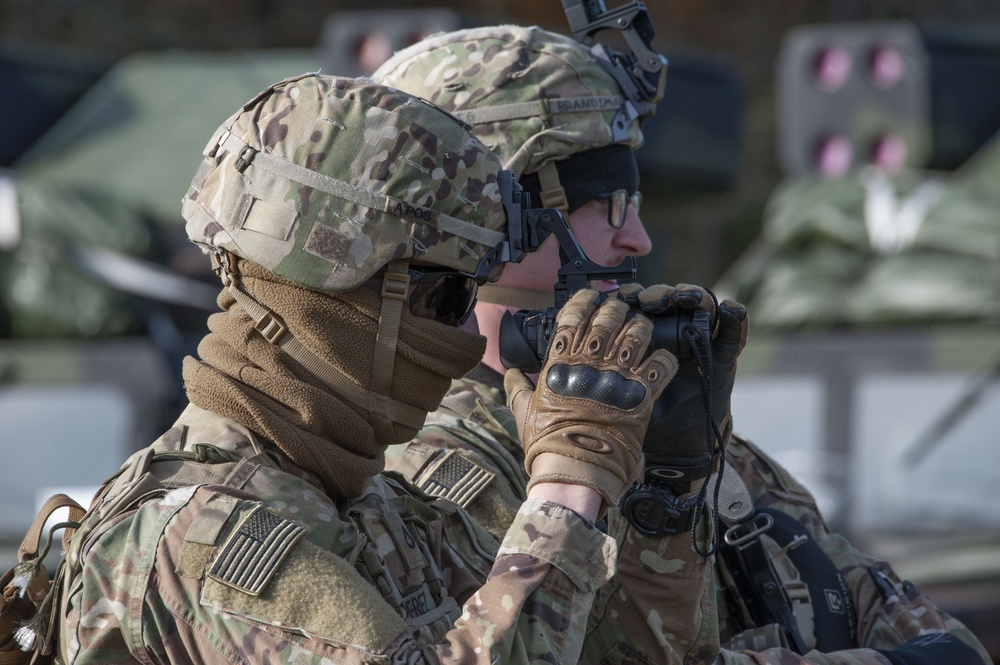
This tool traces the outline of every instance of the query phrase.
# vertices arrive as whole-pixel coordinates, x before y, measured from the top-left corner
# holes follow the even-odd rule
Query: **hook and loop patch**
[[[254,596],[260,595],[291,549],[307,531],[304,527],[278,515],[259,504],[242,520],[234,533],[229,537],[208,573],[210,577],[224,584]]]

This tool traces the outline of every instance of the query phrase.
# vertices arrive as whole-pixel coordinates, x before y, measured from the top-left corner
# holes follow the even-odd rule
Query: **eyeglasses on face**
[[[619,189],[609,193],[599,194],[597,198],[607,202],[608,224],[615,229],[621,229],[624,225],[627,214],[628,206],[632,205],[637,213],[639,212],[642,199],[641,193],[638,190],[630,195],[626,189]]]

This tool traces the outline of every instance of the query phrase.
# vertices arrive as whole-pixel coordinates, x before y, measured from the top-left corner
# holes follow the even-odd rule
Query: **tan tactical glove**
[[[646,358],[653,326],[641,313],[626,322],[629,306],[612,298],[597,307],[598,293],[590,289],[577,292],[558,313],[546,363],[542,368],[536,388],[521,370],[509,369],[504,377],[509,407],[513,410],[526,454],[525,467],[530,477],[528,487],[544,481],[583,485],[600,492],[607,507],[616,505],[624,490],[641,475],[643,467],[642,443],[653,403],[677,371],[677,360],[666,350],[655,350]]]

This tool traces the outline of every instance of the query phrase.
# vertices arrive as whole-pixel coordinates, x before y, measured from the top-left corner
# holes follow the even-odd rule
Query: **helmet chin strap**
[[[520,309],[544,309],[553,305],[554,296],[552,291],[536,291],[488,283],[479,287],[477,294],[477,301]],[[567,195],[561,184],[555,161],[548,161],[536,172],[541,190],[539,195],[542,207],[558,209],[568,218],[569,212],[569,203]]]
[[[565,190],[561,184],[557,168],[554,161],[548,161],[537,172],[541,188],[540,197],[542,206],[546,208],[554,208],[560,210],[564,215],[569,216],[569,201]]]
[[[531,291],[516,287],[509,287],[496,284],[486,284],[479,287],[476,301],[521,309],[543,309],[554,306],[554,294],[552,290],[546,291]]]
[[[382,283],[382,306],[374,351],[371,386],[367,390],[337,367],[318,356],[298,340],[278,315],[265,307],[241,287],[237,267],[238,257],[229,252],[222,251],[212,255],[213,266],[235,300],[254,321],[256,330],[269,342],[279,347],[312,374],[353,404],[371,413],[376,436],[382,441],[396,441],[392,431],[393,422],[418,431],[422,427],[427,415],[426,411],[389,398],[403,304],[407,298],[409,283],[408,260],[391,261]]]
[[[381,293],[382,303],[372,365],[371,392],[389,399],[390,393],[403,305],[408,295],[410,278],[408,270],[409,260],[397,259],[389,262],[383,276]],[[395,440],[392,430],[392,421],[383,414],[373,413],[373,424],[378,440],[391,441]]]

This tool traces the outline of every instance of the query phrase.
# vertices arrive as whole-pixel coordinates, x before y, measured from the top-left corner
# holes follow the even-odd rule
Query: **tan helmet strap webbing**
[[[549,161],[542,166],[537,172],[541,188],[540,197],[542,207],[558,209],[565,214],[568,214],[569,203],[564,189],[561,184],[556,166],[554,161]]]
[[[486,303],[521,309],[543,309],[553,306],[554,302],[553,290],[543,291],[531,291],[517,287],[510,287],[492,283],[488,283],[479,287],[477,293],[477,302]]]
[[[470,125],[478,125],[527,118],[536,118],[565,113],[600,112],[619,109],[626,100],[622,96],[612,95],[587,96],[545,99],[453,111],[452,114]]]
[[[271,343],[279,347],[311,373],[349,401],[372,414],[413,429],[420,429],[426,418],[425,411],[363,388],[349,376],[311,351],[296,338],[278,316],[264,307],[243,290],[232,273],[228,271],[225,275],[228,281],[229,290],[237,302],[255,322],[255,328]]]
[[[389,397],[391,389],[394,364],[403,305],[408,295],[410,278],[408,270],[409,260],[397,259],[389,262],[383,276],[381,296],[382,303],[372,365],[371,390],[375,394]],[[373,424],[378,438],[383,441],[390,441],[394,439],[391,422],[379,414],[374,414]]]

